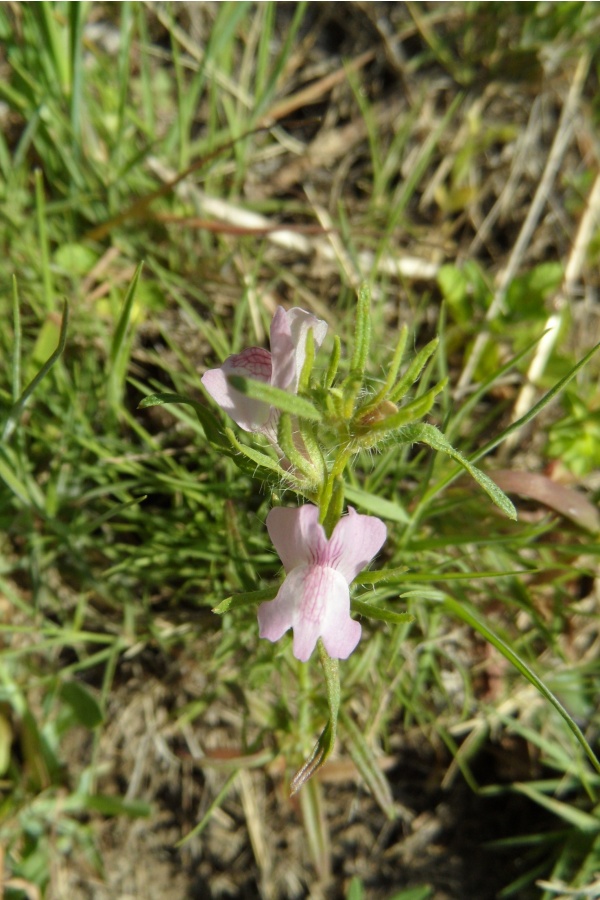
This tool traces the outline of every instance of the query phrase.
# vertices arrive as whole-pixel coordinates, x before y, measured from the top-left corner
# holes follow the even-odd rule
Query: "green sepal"
[[[324,455],[315,433],[316,429],[314,425],[306,420],[300,419],[298,422],[298,426],[301,437],[314,469],[313,478],[315,473],[319,483],[323,483],[327,476],[327,468]]]
[[[227,379],[231,387],[248,397],[265,403],[283,412],[314,421],[321,421],[322,415],[311,402],[305,398],[257,380],[236,375],[229,375]]]
[[[323,518],[327,517],[327,512],[332,499],[337,480],[340,480],[350,456],[350,449],[340,450],[339,454],[335,460],[328,477],[322,486],[319,496],[319,505],[321,509]]]
[[[331,387],[336,377],[341,355],[341,342],[339,337],[337,334],[334,338],[333,346],[327,371],[325,376],[324,385],[325,390],[329,390]]]
[[[361,374],[353,370],[344,380],[341,385],[342,397],[341,412],[342,416],[345,421],[350,421],[353,416],[357,399],[363,388],[363,379]]]
[[[184,404],[192,407],[203,429],[210,444],[219,450],[227,452],[231,449],[224,440],[221,428],[217,419],[208,408],[184,395],[176,393],[157,393],[144,398],[138,405],[138,409],[143,409],[158,405],[179,404]]]
[[[329,710],[329,718],[311,754],[304,764],[291,780],[290,790],[292,797],[303,786],[324,763],[331,753],[335,745],[341,693],[339,671],[339,660],[330,658],[320,638],[317,645],[325,678],[326,691]]]
[[[313,484],[319,479],[312,462],[301,453],[295,445],[292,427],[292,418],[286,413],[282,413],[279,419],[277,437],[278,443],[289,462]]]
[[[364,374],[369,356],[371,332],[371,320],[370,315],[371,295],[369,285],[365,283],[359,288],[355,320],[355,335],[353,353],[351,364],[351,372],[360,377],[361,381]]]
[[[415,620],[415,616],[407,612],[398,613],[387,608],[359,600],[352,600],[351,608],[354,613],[370,618],[392,624],[398,624],[409,623]]]
[[[362,446],[369,447],[378,441],[382,435],[414,422],[428,414],[433,406],[436,396],[445,388],[448,378],[444,378],[428,391],[400,409],[397,413],[393,413],[382,420],[363,426],[364,432],[356,435]],[[359,411],[358,416],[362,416],[362,411]]]
[[[424,367],[437,348],[440,339],[436,337],[417,353],[404,375],[400,379],[389,394],[388,399],[395,403],[402,399],[418,379]]]
[[[509,518],[517,520],[517,513],[515,507],[505,494],[490,478],[477,468],[461,453],[453,448],[445,436],[434,426],[427,424],[416,424],[408,426],[399,433],[398,438],[402,443],[422,442],[434,449],[445,453],[461,465],[485,491],[493,502],[506,513]]]
[[[236,437],[232,429],[226,428],[225,433],[235,451],[250,461],[254,464],[251,470],[242,464],[238,457],[231,452],[231,448],[227,448],[227,452],[242,470],[246,471],[254,477],[258,476],[263,477],[267,480],[272,480],[274,472],[279,482],[284,478],[288,479],[293,478],[289,473],[284,471],[277,462],[265,454],[241,443]]]
[[[264,589],[233,595],[222,600],[217,606],[212,609],[212,612],[221,615],[229,611],[247,607],[266,600],[272,600],[276,595],[278,590],[275,586]]]
[[[309,328],[306,336],[305,351],[305,357],[298,385],[298,393],[301,394],[306,392],[309,388],[315,357],[315,346],[313,329]]]
[[[376,409],[385,399],[387,399],[397,377],[402,360],[408,336],[408,328],[406,324],[402,326],[398,340],[385,382],[379,390],[361,410],[361,415],[364,416]]]
[[[327,507],[321,506],[321,521],[328,539],[330,538],[336,525],[339,521],[343,512],[344,500],[344,490],[345,486],[344,481],[340,476],[335,476],[331,482],[331,492],[327,491],[328,497]]]

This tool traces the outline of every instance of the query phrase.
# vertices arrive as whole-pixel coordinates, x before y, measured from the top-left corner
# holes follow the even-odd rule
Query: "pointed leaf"
[[[265,600],[270,600],[274,598],[278,590],[275,586],[269,588],[233,595],[221,601],[217,606],[212,609],[212,612],[221,615],[229,611],[254,605]]]
[[[443,434],[434,426],[426,424],[408,425],[397,437],[403,442],[421,442],[430,446],[434,449],[445,453],[461,465],[487,493],[491,500],[513,520],[517,520],[517,514],[514,505],[490,478],[474,466],[459,451],[455,450]]]
[[[392,624],[404,624],[415,620],[415,616],[407,612],[395,612],[385,607],[379,606],[373,603],[369,603],[359,600],[352,600],[352,611],[358,614],[375,620],[382,621]]]
[[[359,487],[351,485],[345,485],[345,492],[346,498],[353,503],[355,503],[367,512],[372,513],[382,518],[401,523],[406,524],[410,523],[410,518],[403,508],[395,501],[386,500]]]
[[[257,380],[236,375],[228,375],[228,381],[232,387],[252,399],[261,401],[283,412],[314,421],[321,421],[322,415],[309,400],[281,389]]]
[[[403,398],[420,376],[422,370],[436,349],[440,340],[436,337],[423,348],[419,352],[409,366],[407,370],[397,383],[389,395],[391,401],[396,403]]]
[[[362,380],[369,356],[371,332],[371,323],[370,314],[371,296],[369,284],[365,283],[359,288],[355,320],[355,334],[353,354],[351,364],[351,372]]]

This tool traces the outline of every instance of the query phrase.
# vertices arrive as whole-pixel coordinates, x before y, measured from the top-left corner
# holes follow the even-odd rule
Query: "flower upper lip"
[[[235,422],[245,431],[262,433],[275,444],[279,411],[261,401],[250,399],[229,384],[228,376],[234,374],[256,379],[292,393],[297,393],[299,381],[306,355],[306,341],[309,329],[313,331],[315,350],[321,346],[327,331],[327,324],[303,309],[295,308],[288,311],[279,306],[272,320],[270,332],[271,352],[259,347],[252,347],[229,357],[220,367],[209,370],[202,376],[202,383],[210,395]]]

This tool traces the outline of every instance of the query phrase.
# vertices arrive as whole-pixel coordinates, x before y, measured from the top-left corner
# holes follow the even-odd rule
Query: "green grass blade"
[[[16,276],[13,275],[12,279],[13,289],[13,339],[12,356],[11,379],[11,390],[13,403],[17,403],[21,390],[21,350],[22,336],[18,287]]]
[[[3,440],[8,441],[25,406],[30,396],[33,394],[40,383],[54,366],[64,352],[67,334],[69,317],[69,307],[66,299],[64,302],[62,319],[58,345],[56,349],[29,384],[18,399],[13,405],[9,413],[3,429]]]
[[[560,702],[539,677],[512,649],[504,640],[497,635],[465,606],[452,598],[446,597],[444,601],[444,605],[452,615],[460,619],[480,634],[500,652],[540,693],[555,709],[564,720],[586,754],[596,771],[600,773],[600,763],[579,727]]]

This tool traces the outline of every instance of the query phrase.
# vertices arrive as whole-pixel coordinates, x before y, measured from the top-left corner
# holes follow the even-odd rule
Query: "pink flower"
[[[299,508],[273,508],[266,517],[267,529],[286,571],[286,577],[275,599],[261,604],[258,609],[259,636],[275,642],[290,628],[294,629],[293,652],[298,660],[307,661],[320,637],[331,658],[346,659],[359,643],[362,626],[350,617],[350,602],[349,585],[378,552],[386,539],[387,530],[384,523],[375,517],[357,514],[353,508],[338,522],[329,541],[319,520],[319,509],[307,503]]]
[[[259,347],[252,347],[230,357],[218,368],[209,370],[202,376],[202,382],[210,395],[243,430],[262,433],[275,443],[277,434],[278,411],[264,402],[253,400],[231,387],[227,379],[229,375],[239,375],[261,381],[292,393],[297,393],[299,380],[306,354],[306,342],[308,330],[313,329],[315,350],[321,346],[327,331],[327,323],[299,308],[293,308],[288,312],[279,306],[272,320],[270,331],[271,352]]]

